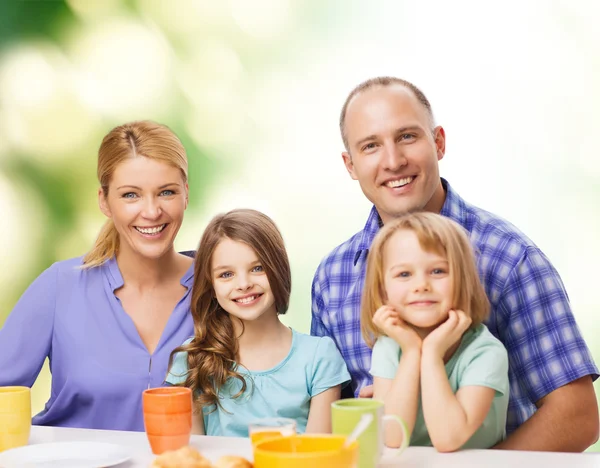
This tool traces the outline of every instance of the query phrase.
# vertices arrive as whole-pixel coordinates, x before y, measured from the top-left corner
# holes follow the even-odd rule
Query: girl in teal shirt
[[[342,385],[349,381],[350,377],[340,353],[330,338],[309,336],[290,329],[279,320],[279,315],[287,312],[291,288],[290,265],[281,234],[270,218],[255,210],[234,210],[214,218],[206,228],[197,251],[191,305],[195,335],[173,351],[171,368],[166,380],[173,385],[184,385],[192,389],[196,406],[193,433],[224,436],[248,436],[248,424],[258,418],[281,417],[295,419],[298,432],[326,433],[331,431],[330,404],[340,398]]]
[[[448,218],[432,213],[417,213],[404,216],[385,225],[377,235],[370,250],[363,295],[361,322],[365,341],[373,347],[371,373],[374,378],[374,397],[384,401],[386,413],[401,416],[412,433],[410,445],[433,445],[437,450],[446,452],[464,448],[489,448],[504,439],[509,393],[507,352],[501,342],[494,337],[482,323],[489,313],[488,299],[479,278],[470,241],[463,228]],[[386,436],[386,444],[399,447],[403,436],[391,427]]]

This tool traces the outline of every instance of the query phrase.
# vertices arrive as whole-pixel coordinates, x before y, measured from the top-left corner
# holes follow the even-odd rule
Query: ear
[[[342,152],[342,157],[346,168],[350,176],[353,180],[358,180],[358,178],[356,174],[351,155],[347,152]]]
[[[98,199],[99,207],[102,213],[109,218],[113,217],[112,216],[111,212],[109,207],[103,190],[101,186],[98,190]]]
[[[189,200],[189,184],[187,183],[185,183],[185,202],[184,209],[188,209],[187,208]]]
[[[434,138],[437,151],[437,157],[438,161],[442,160],[445,154],[445,145],[446,147],[445,138],[445,130],[440,125],[434,129]]]

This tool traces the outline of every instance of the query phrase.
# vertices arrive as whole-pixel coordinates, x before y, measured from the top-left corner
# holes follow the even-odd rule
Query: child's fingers
[[[468,329],[472,322],[472,320],[467,314],[462,311],[457,311],[459,321],[458,324],[458,328],[463,332]]]

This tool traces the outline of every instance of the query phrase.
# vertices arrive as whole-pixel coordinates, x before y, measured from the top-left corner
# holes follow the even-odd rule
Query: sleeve
[[[188,353],[184,351],[177,353],[174,357],[171,367],[168,372],[165,381],[167,384],[174,385],[180,385],[184,384],[187,378],[188,370]],[[192,339],[190,338],[183,343],[184,345],[190,343]]]
[[[500,309],[507,322],[503,335],[503,341],[507,350],[511,372],[518,377],[520,386],[534,403],[543,397],[560,387],[584,376],[591,375],[594,381],[598,376],[598,370],[586,345],[573,315],[566,291],[559,275],[545,255],[537,247],[529,247],[509,276],[503,289],[499,304]]]
[[[18,301],[0,331],[0,386],[24,386],[31,387],[35,381],[43,365],[46,358],[50,356],[53,333],[57,288],[58,264],[54,264],[42,273],[27,289]]]
[[[313,362],[312,380],[309,390],[310,397],[313,397],[337,385],[345,386],[350,382],[351,378],[344,361],[339,351],[331,338],[327,337],[321,337],[317,345]]]
[[[509,391],[508,366],[508,356],[506,350],[500,341],[489,343],[477,349],[471,357],[468,363],[462,373],[459,384],[459,388],[469,386],[481,386],[491,388],[501,395],[507,395]]]
[[[400,347],[393,339],[386,336],[380,336],[375,343],[372,354],[370,374],[374,377],[378,377],[390,379],[394,379],[399,364],[401,352]]]
[[[326,311],[326,308],[323,296],[323,284],[324,280],[319,279],[322,275],[323,265],[320,265],[317,270],[314,276],[311,291],[312,312],[312,316],[310,334],[314,336],[331,336],[330,332],[323,322],[323,317]]]

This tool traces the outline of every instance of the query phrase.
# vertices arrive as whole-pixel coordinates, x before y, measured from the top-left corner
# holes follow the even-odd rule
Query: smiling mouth
[[[262,294],[254,294],[254,295],[243,297],[245,298],[234,299],[233,301],[237,303],[244,304],[248,304],[252,302],[262,296]]]
[[[135,226],[134,228],[139,232],[145,235],[157,235],[164,230],[167,225],[167,223],[161,225],[152,227],[145,227]]]
[[[389,188],[399,188],[407,185],[411,183],[416,177],[417,176],[408,176],[410,177],[406,177],[394,180],[391,180],[385,183],[384,185]]]

